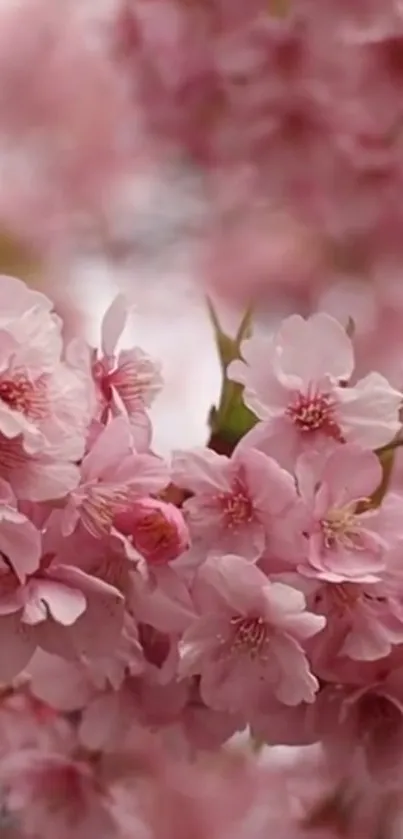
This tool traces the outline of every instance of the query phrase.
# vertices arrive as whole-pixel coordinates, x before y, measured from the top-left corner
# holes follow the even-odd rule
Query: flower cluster
[[[358,792],[397,796],[403,756],[403,497],[391,488],[387,464],[400,442],[402,394],[375,372],[355,382],[353,342],[340,325],[326,314],[288,317],[270,339],[254,335],[241,343],[239,357],[227,366],[226,383],[239,387],[255,424],[225,456],[209,445],[192,451],[174,451],[168,463],[154,451],[149,407],[162,384],[160,366],[139,349],[119,351],[118,344],[129,310],[119,295],[105,314],[98,349],[78,339],[66,345],[50,300],[13,277],[0,277],[0,636],[1,723],[5,727],[0,763],[6,824],[20,818],[18,835],[28,839],[59,833],[69,838],[74,822],[83,836],[134,836],[142,818],[156,837],[167,836],[155,808],[144,816],[139,773],[152,776],[150,795],[165,796],[175,837],[174,811],[187,785],[209,787],[201,764],[193,781],[181,775],[182,762],[227,743],[236,732],[249,732],[256,741],[271,745],[321,745],[329,774]],[[257,818],[257,836],[278,818],[273,803],[258,817],[262,805],[245,768],[241,773],[240,819]],[[312,790],[309,806],[300,805],[296,821],[284,802],[276,829],[302,836],[314,809]],[[201,835],[220,836],[231,827],[217,816],[214,834],[210,821]],[[226,797],[224,774],[220,796],[213,790],[212,812]],[[200,819],[196,794],[188,825]],[[155,749],[163,750],[161,757],[151,766]],[[18,813],[26,805],[27,823]]]

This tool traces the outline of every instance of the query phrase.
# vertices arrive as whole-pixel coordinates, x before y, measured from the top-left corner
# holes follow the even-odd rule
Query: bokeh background
[[[104,310],[118,289],[125,291],[134,309],[129,338],[163,360],[167,388],[154,407],[157,446],[162,450],[203,441],[206,434],[206,415],[219,390],[219,370],[203,298],[209,293],[229,331],[252,301],[258,328],[269,329],[287,312],[325,309],[354,327],[358,375],[375,367],[400,386],[403,381],[403,193],[402,189],[403,63],[403,13],[401,0],[248,0],[51,0],[0,0],[0,270],[17,274],[51,294],[64,317],[68,335],[82,329],[95,342]]]

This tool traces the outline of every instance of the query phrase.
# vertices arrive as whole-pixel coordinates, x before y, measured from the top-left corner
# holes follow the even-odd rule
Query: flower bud
[[[189,532],[182,513],[175,505],[152,498],[144,498],[134,504],[132,508],[124,513],[118,515],[115,521],[115,526],[121,533],[129,538],[133,546],[144,558],[147,562],[153,565],[163,565],[175,559],[189,547],[190,539]]]

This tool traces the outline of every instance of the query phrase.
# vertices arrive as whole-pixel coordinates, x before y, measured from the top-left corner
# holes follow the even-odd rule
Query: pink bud
[[[133,545],[148,563],[155,565],[168,563],[176,558],[188,548],[190,543],[189,532],[182,513],[175,505],[152,498],[144,498],[137,502],[130,510],[117,516],[115,523],[116,528],[131,540]]]

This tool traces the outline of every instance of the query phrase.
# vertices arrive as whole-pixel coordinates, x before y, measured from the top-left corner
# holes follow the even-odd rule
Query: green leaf
[[[252,311],[249,307],[243,316],[234,339],[223,332],[216,312],[209,298],[207,302],[210,319],[212,324],[223,375],[221,394],[218,407],[213,407],[210,412],[209,419],[209,424],[213,437],[220,440],[230,449],[234,448],[237,443],[257,422],[255,415],[244,405],[242,396],[243,392],[243,386],[227,378],[227,370],[230,363],[234,360],[241,357],[240,349],[242,342],[252,334]]]
[[[252,310],[248,308],[241,321],[234,339],[224,333],[221,327],[218,317],[211,300],[207,297],[207,305],[210,318],[213,328],[216,344],[222,368],[225,373],[230,363],[235,359],[240,357],[240,346],[243,340],[250,337],[252,330],[251,326],[252,318]]]

